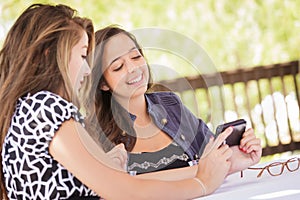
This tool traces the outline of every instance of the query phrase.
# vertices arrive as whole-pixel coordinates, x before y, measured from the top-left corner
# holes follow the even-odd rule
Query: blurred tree
[[[71,6],[77,9],[81,15],[91,18],[94,22],[96,29],[103,27],[110,24],[119,24],[127,30],[152,27],[166,29],[180,33],[196,42],[205,50],[220,71],[243,67],[248,67],[292,60],[299,59],[299,53],[300,39],[299,35],[300,29],[300,1],[296,0],[251,0],[246,1],[242,0],[205,0],[201,1],[195,0],[153,0],[149,1],[133,0],[106,0],[70,1],[66,0],[56,1],[37,1],[7,0],[0,2],[0,41],[2,42],[9,28],[19,14],[29,5],[36,2],[45,3],[63,3]],[[163,55],[163,53],[151,52],[146,52],[148,56],[149,61],[159,65],[165,65],[172,66],[180,75],[191,75],[195,73],[193,67],[188,66],[188,62],[176,55]],[[153,36],[149,35],[149,40]]]

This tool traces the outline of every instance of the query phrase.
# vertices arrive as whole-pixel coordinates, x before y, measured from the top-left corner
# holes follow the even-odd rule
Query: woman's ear
[[[108,85],[107,85],[105,81],[104,80],[101,84],[101,88],[100,86],[101,90],[105,91],[109,91],[110,89]]]

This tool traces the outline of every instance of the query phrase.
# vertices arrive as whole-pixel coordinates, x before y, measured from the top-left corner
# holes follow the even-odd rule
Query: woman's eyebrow
[[[125,55],[133,50],[137,49],[137,47],[133,47],[130,49],[125,53],[120,56],[119,56],[112,60],[108,66],[112,65],[114,62],[124,55]]]

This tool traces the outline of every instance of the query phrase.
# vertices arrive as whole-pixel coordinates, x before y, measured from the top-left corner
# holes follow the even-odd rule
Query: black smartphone
[[[239,145],[242,138],[243,133],[245,132],[246,126],[246,121],[243,119],[239,119],[234,121],[219,125],[216,130],[216,137],[221,133],[227,128],[231,126],[233,127],[233,132],[227,137],[226,142],[229,146]]]

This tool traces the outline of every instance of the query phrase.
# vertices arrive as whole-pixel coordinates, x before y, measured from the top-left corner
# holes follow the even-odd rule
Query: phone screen
[[[242,138],[243,133],[245,132],[246,126],[246,121],[243,119],[239,119],[237,120],[223,124],[218,126],[216,130],[216,137],[227,128],[231,126],[233,127],[233,132],[227,137],[226,142],[229,146],[239,145]]]

